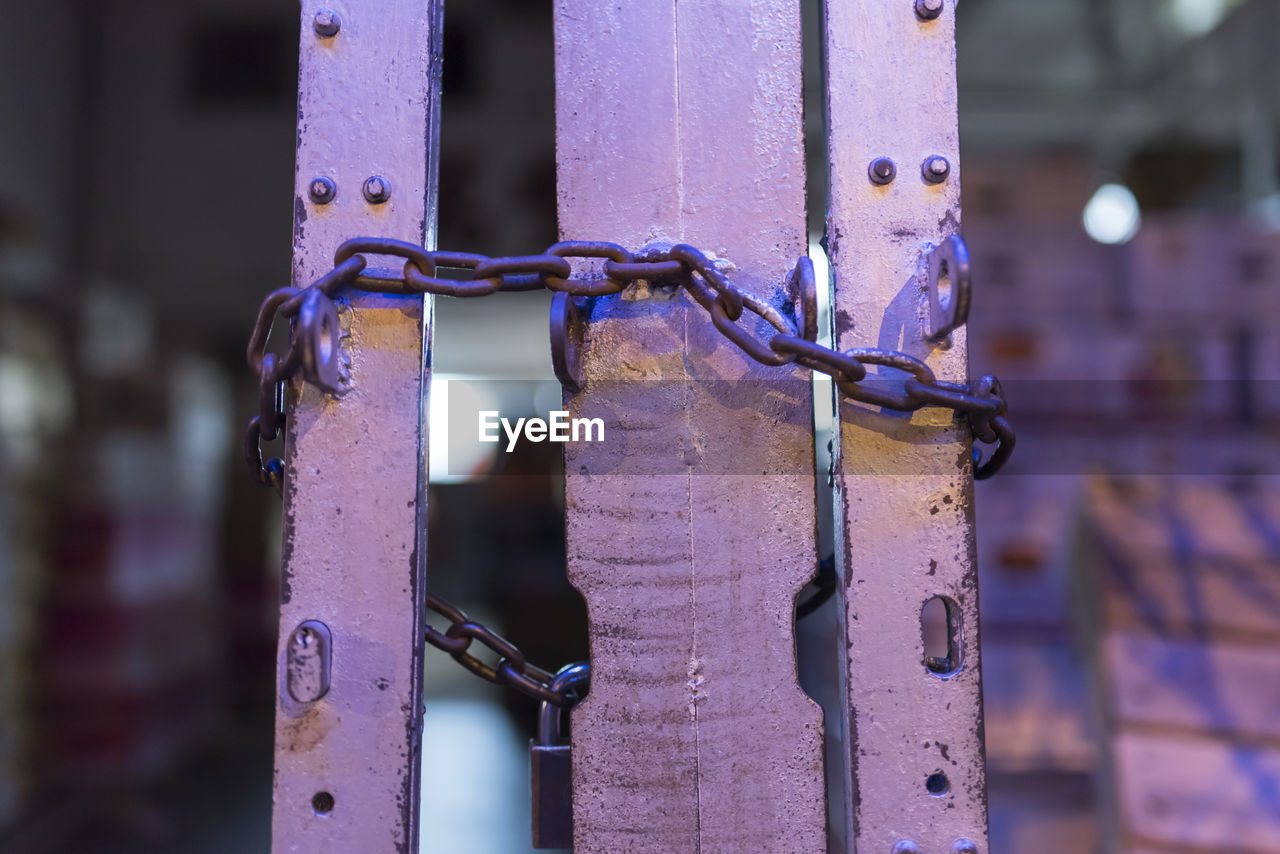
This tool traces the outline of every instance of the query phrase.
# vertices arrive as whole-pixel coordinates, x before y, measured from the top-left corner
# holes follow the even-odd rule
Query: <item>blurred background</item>
[[[1278,171],[1280,3],[1266,0],[967,0],[957,7],[964,220],[976,284],[970,335],[972,368],[1004,379],[1021,439],[1009,471],[977,489],[992,851],[1280,852],[1280,501],[1275,479],[1280,420],[1280,182]],[[255,407],[255,381],[242,360],[259,298],[289,279],[298,20],[296,3],[241,0],[51,0],[6,4],[0,43],[8,71],[0,84],[0,381],[0,852],[264,852],[268,851],[280,505],[242,472],[237,431]],[[447,4],[439,244],[497,255],[534,252],[556,240],[551,2],[460,0]],[[464,476],[487,461],[433,463],[429,583],[552,668],[586,655],[584,606],[566,582],[557,452],[525,442],[496,479]],[[537,709],[428,652],[424,852],[527,852],[527,742]],[[546,296],[526,293],[478,303],[437,301],[436,374],[463,389],[504,389],[503,413],[547,411]],[[817,2],[806,0],[807,98],[814,253],[825,206]],[[832,621],[832,604],[799,625],[800,667],[810,691]]]

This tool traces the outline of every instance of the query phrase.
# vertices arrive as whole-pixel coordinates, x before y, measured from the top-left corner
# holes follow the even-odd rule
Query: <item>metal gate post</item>
[[[838,567],[844,581],[848,664],[847,752],[850,760],[849,819],[859,854],[987,852],[986,796],[979,659],[977,582],[972,521],[973,482],[969,432],[947,409],[926,408],[907,417],[844,400],[840,407]],[[953,1],[919,0],[827,0],[825,20],[831,197],[827,236],[832,263],[837,347],[881,346],[901,349],[926,361],[941,380],[968,380],[965,330],[954,331],[949,349],[924,342],[923,252],[959,230],[960,208]],[[950,606],[949,651],[926,662],[921,609],[936,595]]]
[[[575,852],[813,852],[826,847],[820,710],[798,687],[794,658],[794,598],[816,567],[811,394],[806,376],[756,365],[715,331],[707,315],[684,295],[641,284],[592,305],[580,356],[583,392],[566,400],[573,417],[604,417],[606,442],[566,445],[566,506],[569,575],[588,603],[592,678],[590,695],[571,715]],[[735,285],[777,305],[786,304],[786,275],[806,249],[799,9],[797,0],[597,3],[592,0],[556,0],[556,37],[559,210],[563,238],[612,240],[634,249],[650,241],[690,243],[732,260]]]
[[[340,311],[341,349],[350,360],[349,390],[335,398],[297,380],[289,384],[290,411],[287,425],[272,851],[314,854],[415,854],[417,845],[426,502],[424,399],[429,375],[431,297],[352,294]],[[332,268],[337,245],[352,235],[416,237],[433,246],[442,0],[349,0],[325,6],[318,0],[302,0],[293,280],[301,288]]]

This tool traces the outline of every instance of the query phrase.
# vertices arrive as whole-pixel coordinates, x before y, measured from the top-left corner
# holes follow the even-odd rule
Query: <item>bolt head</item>
[[[314,31],[321,38],[330,38],[336,35],[341,27],[341,20],[337,13],[330,9],[322,8],[316,12],[313,22]]]
[[[965,838],[957,840],[953,846],[953,854],[979,854],[979,850],[977,844],[972,840]]]
[[[922,165],[922,175],[928,183],[936,184],[944,182],[949,175],[950,167],[949,162],[945,157],[934,155],[925,159]]]
[[[914,7],[917,17],[922,20],[933,20],[939,17],[943,9],[944,4],[943,0],[916,0]]]
[[[892,160],[885,157],[881,157],[872,161],[868,170],[869,177],[872,183],[878,185],[886,185],[892,182],[896,175],[896,167]]]
[[[318,205],[324,205],[330,203],[336,197],[336,186],[332,180],[325,176],[319,176],[312,179],[309,186],[309,194],[312,202]]]
[[[896,843],[892,850],[892,854],[920,854],[920,849],[912,840],[902,840]]]
[[[386,202],[391,194],[391,188],[389,182],[381,176],[376,175],[368,178],[364,183],[362,190],[365,199],[371,204],[381,204]]]

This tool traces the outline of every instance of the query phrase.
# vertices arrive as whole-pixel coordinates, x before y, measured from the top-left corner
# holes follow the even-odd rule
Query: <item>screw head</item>
[[[389,200],[391,189],[389,182],[383,176],[375,175],[368,178],[364,183],[362,190],[365,200],[371,204],[382,204]]]
[[[915,0],[914,6],[917,17],[922,21],[933,20],[939,17],[943,9],[944,0]]]
[[[950,169],[949,160],[939,155],[934,155],[926,158],[922,165],[922,174],[925,181],[932,184],[941,183],[947,179]]]
[[[979,850],[977,845],[973,840],[966,838],[961,838],[956,841],[953,846],[953,850],[954,854],[979,854]]]
[[[920,854],[920,849],[912,840],[902,840],[896,843],[892,850],[892,854]]]
[[[896,167],[892,160],[886,157],[881,157],[872,161],[868,169],[869,178],[874,185],[887,185],[893,181],[896,175]]]
[[[313,26],[316,33],[320,38],[330,38],[336,35],[341,27],[341,20],[337,13],[330,9],[322,8],[316,12],[313,21]]]
[[[311,180],[309,187],[309,194],[312,201],[318,205],[325,205],[333,201],[336,196],[336,186],[334,182],[326,176],[317,176]]]

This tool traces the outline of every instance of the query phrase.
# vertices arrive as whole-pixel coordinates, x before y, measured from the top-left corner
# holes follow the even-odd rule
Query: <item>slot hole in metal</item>
[[[925,602],[921,610],[921,624],[923,651],[923,663],[929,672],[940,677],[947,677],[955,674],[961,669],[963,662],[960,608],[956,602],[945,596],[934,596]]]

